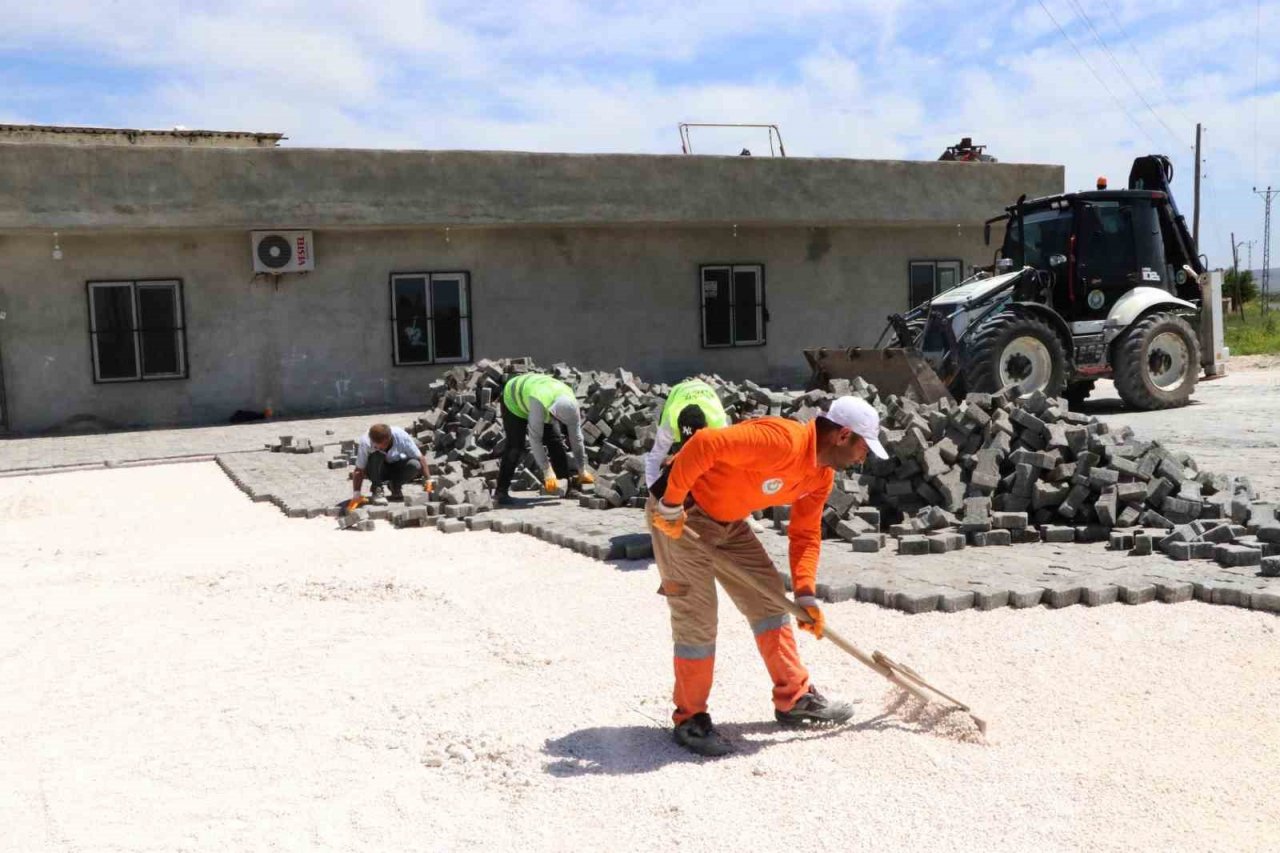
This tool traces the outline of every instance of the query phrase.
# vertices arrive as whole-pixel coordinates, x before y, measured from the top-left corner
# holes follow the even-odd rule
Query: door
[[[1130,290],[1143,284],[1161,285],[1158,279],[1154,282],[1142,282],[1137,259],[1133,208],[1130,204],[1119,201],[1091,201],[1080,206],[1078,236],[1078,271],[1067,304],[1062,306],[1073,320],[1104,320],[1117,299]]]

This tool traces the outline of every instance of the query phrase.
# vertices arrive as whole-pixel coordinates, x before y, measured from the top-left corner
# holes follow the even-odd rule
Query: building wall
[[[473,358],[530,355],[547,366],[558,361],[589,368],[626,367],[649,379],[675,380],[699,371],[775,383],[804,381],[803,347],[872,345],[890,312],[906,308],[908,260],[960,258],[967,264],[990,262],[978,226],[756,227],[692,226],[565,228],[556,227],[316,231],[316,272],[272,281],[251,276],[249,236],[243,231],[196,231],[61,235],[62,261],[51,259],[52,235],[1,235],[0,344],[11,432],[35,432],[80,424],[143,425],[224,422],[236,409],[272,407],[278,415],[419,405],[428,384],[448,367],[393,367],[388,274],[392,272],[465,270],[471,272]],[[92,380],[86,280],[171,277],[183,280],[190,379],[96,385]],[[763,263],[769,321],[765,347],[701,349],[698,265],[718,262]]]
[[[1063,191],[1062,166],[995,163],[708,156],[201,147],[135,147],[23,145],[0,158],[0,230],[99,231],[156,229],[385,228],[432,226],[649,226],[709,224],[835,226],[878,224],[945,226],[983,221],[1025,193],[1031,198]]]

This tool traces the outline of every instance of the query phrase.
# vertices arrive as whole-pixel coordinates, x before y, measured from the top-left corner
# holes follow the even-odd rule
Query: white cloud
[[[1003,160],[1064,163],[1070,188],[1089,186],[1100,172],[1122,183],[1132,157],[1155,148],[1173,155],[1180,174],[1175,189],[1189,214],[1193,120],[1206,123],[1205,242],[1215,262],[1230,254],[1225,234],[1258,237],[1261,206],[1249,191],[1255,179],[1280,184],[1280,54],[1266,48],[1258,66],[1263,95],[1254,99],[1253,4],[1224,7],[1182,0],[1154,5],[1142,0],[1044,0],[1121,104],[1111,98],[1037,3],[998,0],[986,6],[871,0],[713,0],[692,4],[610,0],[396,0],[359,4],[336,0],[282,0],[166,3],[0,0],[0,56],[68,58],[138,77],[137,89],[76,96],[76,79],[24,81],[17,71],[0,78],[0,113],[14,120],[281,130],[297,145],[679,152],[678,121],[774,122],[780,125],[790,156],[931,157],[966,134]],[[694,135],[696,151],[767,153],[766,138],[756,131],[704,131]],[[1280,36],[1276,0],[1263,8],[1263,48]],[[1118,70],[1074,9],[1075,2],[1086,12],[1124,72]],[[1177,136],[1173,140],[1131,87],[1136,86]]]

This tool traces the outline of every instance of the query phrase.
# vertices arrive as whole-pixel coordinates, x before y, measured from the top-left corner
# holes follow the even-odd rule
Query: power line
[[[1076,12],[1083,20],[1095,39],[1119,74],[1129,86],[1156,120],[1164,127],[1176,144],[1181,145],[1177,135],[1157,112],[1135,84],[1118,61],[1109,47],[1102,38],[1091,19],[1077,0],[1067,0]]]
[[[1038,3],[1055,25],[1060,33],[1073,49],[1082,62],[1129,120],[1153,145],[1158,147],[1158,143],[1142,125],[1136,120],[1085,56],[1043,1],[1038,0]]]
[[[1172,107],[1188,125],[1195,123],[1178,104],[1175,98],[1169,97],[1167,87],[1130,38],[1125,28],[1116,14],[1109,0],[1104,0],[1108,13],[1125,43],[1131,52],[1138,60],[1158,89],[1163,89],[1166,95],[1165,104]]]
[[[1262,0],[1256,0],[1255,37],[1255,71],[1254,108],[1254,140],[1255,146],[1254,181],[1255,185],[1258,179],[1259,165],[1259,108],[1260,92],[1259,81],[1261,14],[1260,9]]]

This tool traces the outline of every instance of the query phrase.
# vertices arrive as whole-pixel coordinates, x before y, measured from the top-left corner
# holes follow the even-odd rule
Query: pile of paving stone
[[[671,386],[641,381],[627,370],[605,371],[580,370],[559,363],[546,371],[572,387],[581,406],[586,457],[598,481],[579,496],[584,506],[600,509],[625,506],[643,506],[645,489],[643,457],[656,435],[658,415]],[[538,368],[528,358],[479,362],[471,368],[456,367],[428,387],[428,411],[408,429],[430,454],[434,469],[452,480],[481,480],[490,486],[495,485],[505,438],[498,402],[506,379]],[[752,382],[730,383],[717,376],[704,376],[717,390],[728,413],[736,420],[770,414],[806,419],[819,411],[816,403],[828,394],[768,390]],[[533,472],[533,456],[527,453],[513,481],[513,489],[540,490],[542,483]]]
[[[882,440],[891,458],[868,460],[860,473],[838,476],[822,519],[825,537],[847,540],[856,551],[878,552],[892,536],[904,556],[1025,542],[1106,542],[1139,554],[1159,549],[1175,559],[1213,558],[1226,565],[1255,565],[1280,554],[1280,527],[1271,504],[1260,503],[1247,477],[1230,478],[1200,470],[1192,457],[1137,438],[1127,426],[1114,431],[1107,424],[1068,409],[1065,401],[1038,394],[1019,396],[1015,389],[925,405],[904,397],[882,394],[862,380],[835,380],[826,390],[776,390],[710,375],[699,377],[714,386],[733,421],[773,414],[806,422],[836,396],[854,393],[877,407],[882,417]],[[483,362],[453,369],[429,388],[428,411],[410,429],[433,461],[440,502],[460,519],[488,508],[505,439],[498,402],[504,380],[539,367],[526,358]],[[573,388],[582,408],[586,453],[597,482],[577,495],[581,505],[595,509],[644,506],[645,495],[643,456],[653,439],[669,385],[646,382],[625,370],[591,372],[559,363],[547,371]],[[541,488],[528,454],[512,486],[526,491]],[[789,509],[782,506],[764,514],[785,532]]]
[[[1108,541],[1113,548],[1129,548],[1137,555],[1158,549],[1177,559],[1213,558],[1226,565],[1260,565],[1263,558],[1279,554],[1280,532],[1272,505],[1259,502],[1247,477],[1232,478],[1201,471],[1189,455],[1136,439],[1128,426],[1113,432],[1106,423],[1068,410],[1064,402],[1037,393],[1023,397],[1010,389],[993,395],[973,394],[958,404],[947,400],[927,407],[899,398],[887,399],[882,439],[892,458],[871,461],[863,478],[872,504],[892,507],[903,516],[888,532],[899,539],[899,554],[946,552],[970,545],[1004,545],[1027,541],[1070,542]]]

